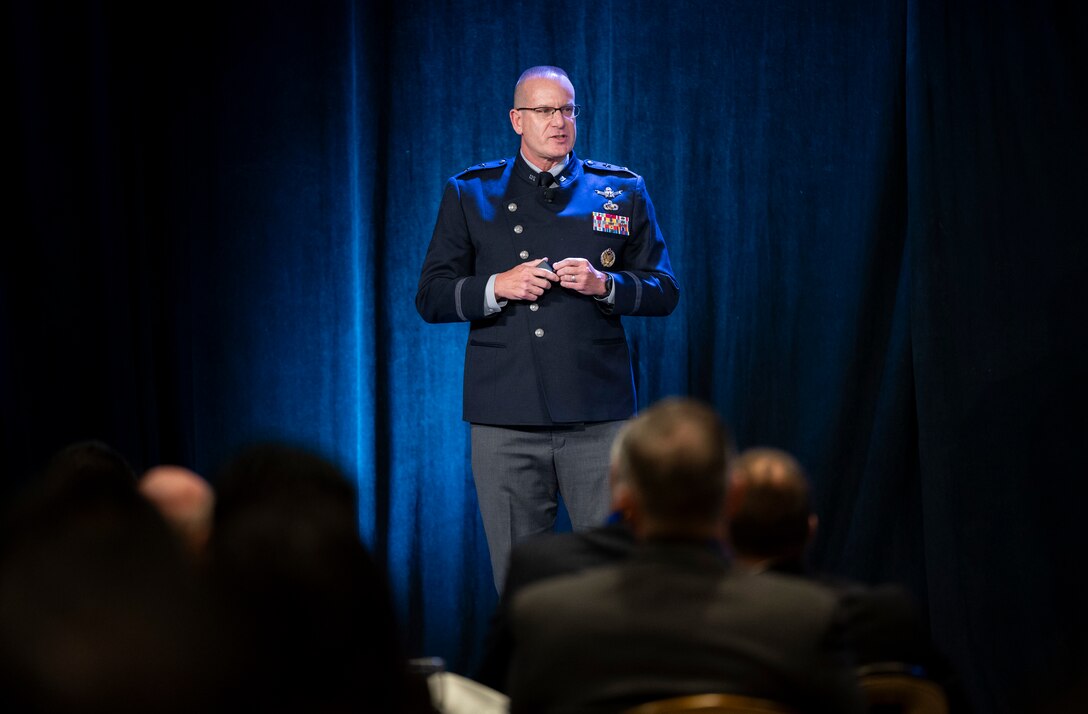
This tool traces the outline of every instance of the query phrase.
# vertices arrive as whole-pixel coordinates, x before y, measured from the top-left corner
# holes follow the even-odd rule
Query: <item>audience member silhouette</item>
[[[804,560],[807,548],[818,527],[818,517],[812,510],[809,482],[800,464],[787,452],[769,448],[752,448],[741,453],[733,462],[729,479],[727,502],[728,539],[737,562],[751,569],[772,569],[777,572],[809,575]]]
[[[627,513],[639,543],[632,555],[618,563],[541,581],[525,588],[512,600],[511,615],[514,649],[509,678],[512,712],[613,712],[648,700],[710,692],[728,692],[782,701],[803,711],[845,714],[862,710],[853,668],[842,642],[842,612],[837,598],[830,590],[800,578],[769,573],[754,575],[732,568],[722,552],[728,447],[727,433],[712,409],[691,400],[672,399],[647,409],[623,430],[619,446],[616,504]]]
[[[237,705],[262,711],[354,712],[358,711],[403,712],[430,711],[425,683],[410,678],[398,641],[387,583],[359,538],[356,493],[339,469],[322,458],[288,446],[264,445],[246,451],[226,467],[219,480],[211,547],[211,575],[237,642],[243,643],[239,683],[234,696],[244,698]]]
[[[215,711],[219,695],[211,627],[184,557],[159,514],[137,493],[135,473],[119,454],[104,444],[86,441],[63,449],[7,516],[0,556],[0,711],[74,713]]]
[[[242,453],[219,474],[217,499],[207,481],[180,466],[151,469],[141,480],[121,455],[101,442],[81,442],[60,450],[0,523],[0,711],[51,712],[314,711],[433,712],[425,685],[410,674],[400,648],[388,585],[359,537],[356,493],[338,467],[306,451],[283,445],[262,445]],[[966,708],[946,662],[934,651],[916,608],[898,586],[870,588],[839,579],[815,578],[804,559],[818,524],[802,467],[784,451],[752,448],[733,461],[727,495],[728,434],[710,409],[690,400],[665,400],[625,426],[613,448],[610,475],[614,512],[608,523],[592,531],[531,539],[515,549],[481,681],[503,689],[508,656],[514,712],[609,711],[655,698],[707,691],[728,691],[786,701],[805,711],[855,712],[859,701],[843,643],[855,652],[858,664],[896,660],[923,666],[949,689],[955,712]],[[726,530],[740,568],[731,566],[719,547]],[[204,551],[208,568],[194,570],[191,557]]]
[[[818,529],[818,516],[813,512],[808,478],[799,462],[787,452],[770,448],[753,448],[745,451],[734,460],[730,475],[727,502],[728,538],[737,562],[755,572],[766,571],[815,579],[841,596],[846,616],[846,638],[858,666],[901,664],[918,673],[930,676],[944,686],[954,712],[967,711],[966,698],[948,662],[934,647],[926,625],[912,597],[900,585],[886,584],[870,587],[842,578],[815,573],[806,562],[807,550]]]

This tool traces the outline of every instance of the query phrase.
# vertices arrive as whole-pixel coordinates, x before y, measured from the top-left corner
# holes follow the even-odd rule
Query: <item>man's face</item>
[[[520,111],[511,108],[510,117],[514,131],[522,137],[521,150],[529,161],[546,170],[563,160],[573,148],[576,137],[576,119],[564,117],[559,111],[543,117],[532,111]],[[572,84],[566,79],[532,78],[523,83],[516,99],[518,107],[545,107],[556,108],[575,104],[575,94]]]

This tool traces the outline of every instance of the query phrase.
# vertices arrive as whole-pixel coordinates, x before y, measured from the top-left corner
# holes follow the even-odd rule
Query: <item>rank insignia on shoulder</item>
[[[595,190],[595,193],[605,198],[606,202],[603,206],[604,211],[615,211],[619,209],[619,206],[611,200],[622,194],[624,190],[615,191],[610,187],[606,187],[603,191],[599,190]]]
[[[629,227],[630,217],[600,212],[593,212],[593,230],[597,232],[601,232],[627,236],[629,233]]]
[[[585,160],[584,164],[588,167],[596,171],[601,172],[614,173],[628,176],[629,177],[637,177],[637,175],[627,167],[619,166],[603,162],[590,160]]]
[[[473,172],[489,169],[499,168],[505,166],[507,162],[506,158],[497,160],[484,162],[467,168],[454,176],[456,177],[460,177]]]

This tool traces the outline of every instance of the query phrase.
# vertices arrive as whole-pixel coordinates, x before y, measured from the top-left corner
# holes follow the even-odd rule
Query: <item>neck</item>
[[[673,540],[708,541],[720,542],[722,538],[722,529],[715,524],[668,524],[645,521],[640,526],[637,531],[640,538],[644,540],[658,539]]]
[[[521,156],[531,168],[535,169],[538,173],[549,172],[557,166],[565,165],[569,159],[569,154],[554,160],[539,157],[531,158],[525,154],[524,150],[521,150]]]

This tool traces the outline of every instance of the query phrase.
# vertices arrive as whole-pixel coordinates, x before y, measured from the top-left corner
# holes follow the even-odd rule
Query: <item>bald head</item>
[[[812,514],[809,484],[801,465],[789,453],[775,449],[757,448],[747,450],[735,459],[730,476],[728,503],[728,532],[737,557],[743,559],[775,560],[798,557],[804,549],[815,526],[815,518]]]
[[[214,494],[210,485],[196,473],[179,466],[159,466],[147,471],[138,483],[139,492],[155,506],[192,553],[202,552],[210,536],[214,502]]]
[[[566,71],[561,68],[554,66],[541,65],[527,68],[520,76],[515,86],[513,107],[524,106],[528,100],[527,96],[527,85],[531,86],[537,80],[543,80],[559,83],[570,88],[573,97],[573,86]]]

